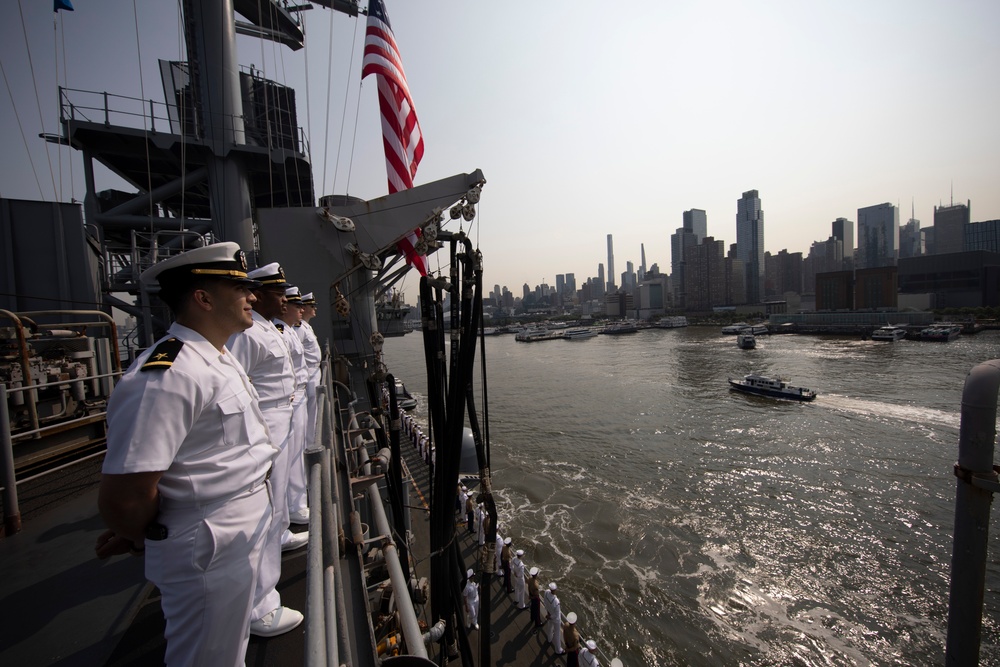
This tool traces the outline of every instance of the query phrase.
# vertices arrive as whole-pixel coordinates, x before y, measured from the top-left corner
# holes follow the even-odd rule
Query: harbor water
[[[947,343],[895,342],[790,335],[758,337],[756,350],[741,350],[717,328],[692,327],[570,341],[516,342],[511,334],[486,338],[489,433],[502,532],[526,551],[525,562],[541,567],[543,583],[558,582],[563,613],[577,612],[582,635],[629,665],[932,665],[944,663],[961,395],[966,374],[977,364],[1000,356],[1000,332],[986,332]],[[991,521],[981,665],[1000,665],[1000,525]],[[754,372],[777,375],[820,393],[812,404],[786,402],[729,392],[726,379]],[[386,340],[385,355],[390,368],[421,400],[427,392],[421,332]],[[415,412],[425,424],[425,400]]]

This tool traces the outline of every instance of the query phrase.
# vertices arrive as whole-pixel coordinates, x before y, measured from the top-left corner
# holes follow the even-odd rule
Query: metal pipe
[[[326,637],[325,598],[323,584],[323,540],[311,539],[308,544],[307,561],[306,638],[306,649],[305,662],[308,667],[319,667],[327,664]],[[310,509],[309,520],[309,531],[314,537],[322,534],[321,487],[321,449],[309,448],[304,452],[309,471],[308,501]]]
[[[10,430],[10,421],[7,400],[6,383],[0,383],[0,444],[2,448],[0,459],[3,468],[2,473],[5,488],[3,493],[4,505],[4,519],[5,535],[11,535],[21,531],[21,515],[19,510],[13,454],[13,445]]]
[[[325,619],[325,630],[328,660],[329,664],[340,665],[337,630],[342,616],[346,628],[346,617],[342,586],[338,584],[340,555],[338,532],[338,507],[333,501],[330,468],[330,449],[323,448],[321,456],[321,495],[323,530],[322,534],[324,559],[323,568],[324,599],[328,607]],[[322,410],[322,404],[318,407]]]
[[[17,331],[19,347],[20,362],[22,369],[22,383],[30,387],[32,384],[32,377],[30,371],[30,359],[28,353],[28,349],[23,324],[19,316],[9,311],[0,309],[0,316],[5,316],[12,320]],[[32,428],[37,430],[39,426],[36,404],[37,400],[37,394],[33,390],[26,399]],[[9,414],[7,420],[7,433],[10,434]],[[3,399],[6,406],[6,392]]]
[[[129,214],[148,209],[152,205],[192,187],[206,179],[208,171],[206,167],[200,167],[186,173],[184,177],[176,179],[168,183],[153,189],[149,192],[139,194],[130,200],[108,210],[98,216],[98,220],[115,217],[124,214]],[[149,217],[146,217],[148,227]]]
[[[392,539],[391,527],[386,516],[381,497],[376,483],[372,483],[367,490],[369,502],[377,534],[386,536],[386,542],[383,546],[383,553],[396,601],[396,606],[402,632],[408,651],[412,654],[424,658],[428,656],[411,598],[409,583],[405,578],[396,548]],[[366,451],[362,447],[361,456],[367,472],[370,468]]]
[[[955,525],[950,588],[948,630],[946,646],[946,666],[978,665],[979,661],[985,582],[985,568],[988,551],[988,535],[992,497],[991,485],[996,486],[997,474],[993,464],[995,446],[998,393],[1000,389],[1000,359],[978,364],[968,375],[963,392],[959,441],[959,458],[954,470],[958,478],[956,492]]]

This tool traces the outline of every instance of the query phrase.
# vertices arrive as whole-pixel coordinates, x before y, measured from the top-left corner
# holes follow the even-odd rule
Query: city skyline
[[[517,294],[522,284],[554,283],[556,273],[576,273],[578,285],[606,261],[605,238],[614,235],[616,267],[645,259],[670,273],[670,238],[692,208],[706,211],[708,236],[735,244],[737,203],[742,192],[758,190],[766,215],[765,252],[808,252],[811,243],[828,239],[830,223],[840,217],[857,222],[857,209],[888,202],[930,226],[935,206],[970,201],[972,221],[1000,218],[1000,127],[993,117],[1000,104],[1000,47],[991,29],[1000,23],[1000,3],[983,0],[948,5],[929,1],[806,5],[788,0],[763,5],[637,2],[613,17],[602,3],[582,1],[569,8],[554,3],[532,6],[530,16],[508,5],[437,0],[415,3],[385,0],[424,137],[425,153],[414,180],[420,184],[481,167],[487,180],[476,220],[462,225],[484,254],[484,283],[506,285]],[[5,3],[0,9],[0,61],[9,91],[0,106],[0,196],[27,199],[82,200],[84,175],[80,153],[46,143],[37,137],[57,131],[57,85],[163,102],[157,59],[184,59],[183,34],[176,4],[79,0],[74,11],[54,15],[45,3]],[[239,62],[295,89],[299,123],[309,140],[317,195],[334,192],[372,199],[386,194],[386,178],[375,86],[360,80],[360,48],[365,22],[319,8],[298,14],[307,22],[307,47],[300,51],[238,36]],[[107,173],[97,173],[98,188],[124,188]],[[415,295],[417,274],[410,271],[400,288]],[[446,254],[436,253],[430,268],[445,268]]]

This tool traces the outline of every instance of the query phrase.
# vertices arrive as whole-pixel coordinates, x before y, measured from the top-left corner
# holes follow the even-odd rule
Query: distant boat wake
[[[918,406],[905,405],[862,399],[858,399],[842,395],[832,394],[821,394],[820,400],[815,403],[820,403],[834,410],[844,411],[865,416],[895,419],[902,421],[956,428],[960,427],[960,413],[939,410]]]

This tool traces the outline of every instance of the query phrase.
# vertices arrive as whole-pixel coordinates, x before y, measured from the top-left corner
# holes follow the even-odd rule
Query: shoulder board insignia
[[[293,325],[296,329],[297,328],[301,327],[302,323],[300,322]]]
[[[140,369],[140,371],[159,370],[164,370],[168,368],[173,364],[180,352],[184,344],[182,341],[172,337],[162,341],[158,344]]]
[[[276,328],[282,333],[284,332],[284,324],[280,323],[275,323]]]

